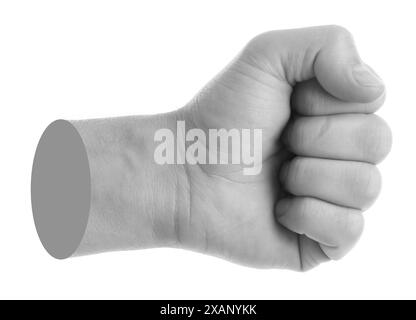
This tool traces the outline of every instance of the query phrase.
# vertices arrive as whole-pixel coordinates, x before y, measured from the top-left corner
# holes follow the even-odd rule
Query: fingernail
[[[290,206],[290,200],[286,199],[281,199],[277,204],[275,210],[277,218],[278,217],[280,217],[284,215],[288,210]]]
[[[353,75],[356,81],[361,85],[367,87],[380,87],[384,85],[383,82],[379,76],[368,66],[364,64],[360,64],[353,67]]]

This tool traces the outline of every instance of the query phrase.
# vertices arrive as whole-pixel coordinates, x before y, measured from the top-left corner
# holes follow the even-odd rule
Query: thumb
[[[384,86],[382,81],[369,66],[363,63],[357,51],[351,34],[344,28],[337,26],[323,26],[310,28],[267,32],[256,37],[248,44],[241,57],[247,62],[266,72],[270,72],[277,77],[286,81],[292,85],[315,77],[326,91],[337,98],[349,102],[360,102],[364,103],[374,101],[384,92]]]

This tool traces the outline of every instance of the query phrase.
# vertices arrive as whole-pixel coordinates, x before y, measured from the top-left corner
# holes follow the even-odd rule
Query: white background
[[[415,210],[416,122],[415,88],[416,82],[416,25],[414,1],[240,1],[55,1],[15,1],[0,1],[0,162],[0,298],[218,298],[276,299],[281,298],[416,298],[416,214]],[[58,261],[48,256],[39,242],[32,220],[30,198],[30,181],[32,160],[39,137],[49,123],[58,118],[75,119],[165,112],[183,105],[234,56],[251,37],[262,31],[336,23],[345,26],[353,33],[362,56],[386,81],[388,96],[387,102],[380,113],[392,127],[394,138],[392,153],[380,166],[384,180],[384,188],[378,201],[366,214],[366,230],[357,247],[344,260],[323,265],[306,274],[277,270],[257,270],[239,266],[211,257],[179,250],[162,249],[115,253]]]

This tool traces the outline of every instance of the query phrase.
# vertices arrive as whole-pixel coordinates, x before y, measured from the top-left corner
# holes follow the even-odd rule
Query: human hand
[[[381,181],[379,172],[374,165],[386,156],[391,146],[391,132],[386,123],[373,113],[383,104],[385,95],[382,81],[359,57],[349,32],[337,25],[312,28],[264,33],[251,40],[241,53],[182,110],[179,117],[192,126],[206,131],[210,129],[259,128],[263,130],[262,148],[263,168],[259,176],[246,176],[239,165],[186,165],[189,184],[188,208],[179,212],[179,226],[177,234],[181,246],[256,267],[279,267],[305,271],[324,261],[341,258],[351,249],[361,235],[364,222],[362,213],[372,204],[380,191]]]
[[[363,229],[363,211],[372,204],[380,190],[380,175],[374,165],[386,156],[391,146],[391,131],[382,119],[373,114],[384,102],[384,87],[381,81],[359,58],[351,36],[345,29],[333,26],[269,32],[255,37],[227,67],[183,108],[167,114],[143,117],[139,116],[79,121],[55,121],[45,131],[37,148],[32,171],[32,205],[36,227],[43,245],[52,256],[59,258],[106,251],[158,247],[173,247],[186,248],[256,267],[307,270],[324,261],[341,258],[354,246]],[[155,136],[160,129],[176,129],[178,121],[183,121],[188,128],[225,130],[261,129],[261,171],[256,175],[245,175],[242,164],[190,164],[160,165],[154,160]]]

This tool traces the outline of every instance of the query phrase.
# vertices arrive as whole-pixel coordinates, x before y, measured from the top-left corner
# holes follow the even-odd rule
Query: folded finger
[[[290,230],[301,235],[305,235],[309,238],[319,243],[322,250],[328,257],[334,260],[339,259],[349,252],[358,240],[363,230],[364,224],[364,220],[360,210],[342,207],[317,199],[306,197],[294,197],[280,200],[277,204],[276,209],[276,215],[278,222]]]
[[[301,157],[297,157],[285,163],[281,169],[280,175],[281,181],[285,189],[290,193],[296,196],[312,197],[343,206],[362,209],[368,208],[375,200],[378,195],[381,188],[381,177],[377,168],[373,165],[361,162],[333,160]]]
[[[299,117],[294,119],[287,127],[285,133],[285,141],[289,149],[294,153],[302,156],[346,160],[360,161],[374,163],[378,163],[387,155],[391,148],[392,140],[391,130],[383,119],[373,114],[341,114],[339,115],[318,116],[310,117]]]
[[[383,104],[385,100],[385,93],[381,94],[376,100],[367,103],[347,102],[338,99],[326,92],[321,86],[315,78],[307,81],[301,82],[296,85],[292,94],[291,105],[294,110],[301,115],[311,116],[348,113],[373,113],[379,109]]]

